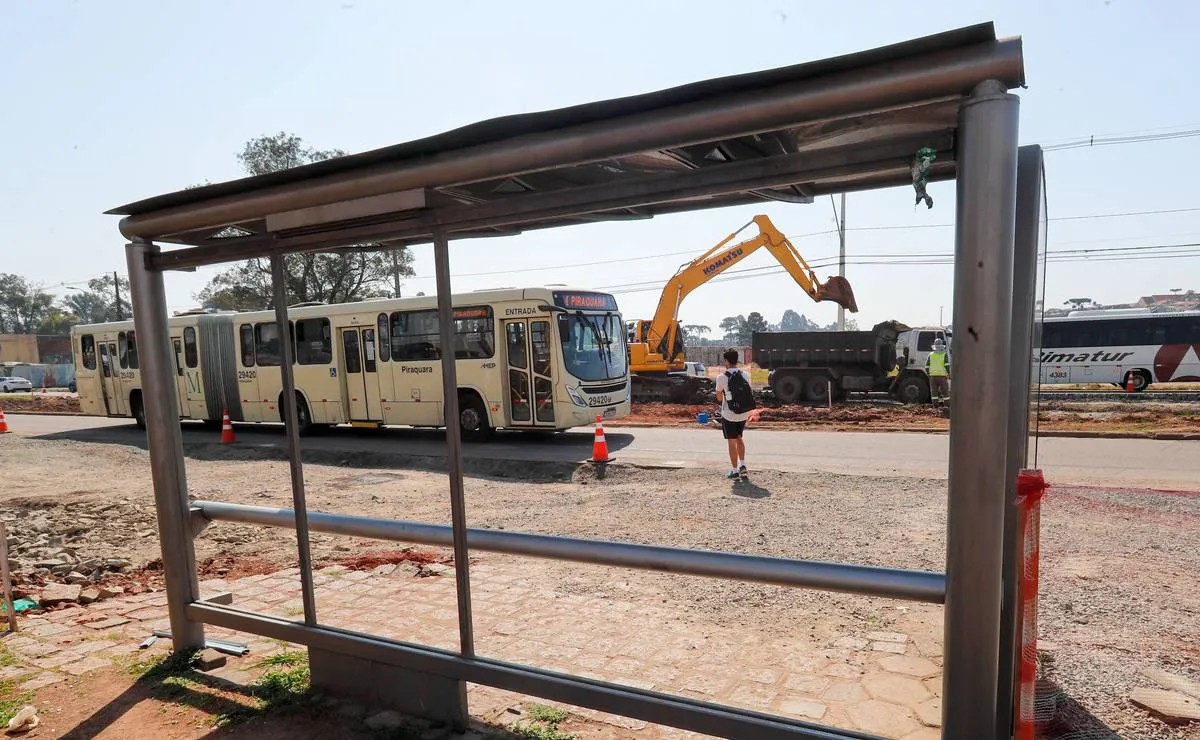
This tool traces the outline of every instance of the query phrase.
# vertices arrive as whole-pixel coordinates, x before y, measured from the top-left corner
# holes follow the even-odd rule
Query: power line
[[[1141,143],[1200,137],[1200,128],[1188,130],[1127,136],[1090,137],[1053,145],[1047,145],[1042,147],[1044,151],[1060,151],[1073,149]]]

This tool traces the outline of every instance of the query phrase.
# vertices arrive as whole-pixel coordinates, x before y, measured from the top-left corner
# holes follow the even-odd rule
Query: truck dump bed
[[[885,322],[875,326],[872,331],[824,332],[754,332],[752,344],[754,362],[760,367],[769,370],[786,367],[872,366],[886,371],[895,361],[895,343],[897,335],[908,327],[898,322]]]

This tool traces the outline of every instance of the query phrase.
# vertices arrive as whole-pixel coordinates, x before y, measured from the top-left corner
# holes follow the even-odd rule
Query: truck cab
[[[895,346],[897,359],[907,354],[908,360],[902,369],[894,386],[890,389],[893,396],[904,403],[924,403],[930,399],[930,386],[926,371],[926,364],[936,339],[942,339],[946,346],[948,358],[952,364],[952,331],[945,327],[928,326],[909,329],[898,334]]]

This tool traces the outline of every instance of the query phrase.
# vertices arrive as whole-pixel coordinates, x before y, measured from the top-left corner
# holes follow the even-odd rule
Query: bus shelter
[[[474,649],[469,553],[473,549],[945,604],[943,731],[948,738],[1009,737],[1012,729],[1017,594],[1014,582],[1016,473],[1025,462],[1034,286],[1046,227],[1041,149],[1018,146],[1019,99],[1008,91],[1025,84],[1020,38],[998,39],[990,22],[855,54],[552,111],[494,119],[417,141],[279,172],[162,195],[113,209],[125,238],[142,367],[147,432],[174,648],[200,647],[206,623],[307,645],[314,684],[355,694],[365,683],[396,708],[460,723],[466,719],[466,681],[723,737],[767,739],[865,737],[861,733],[497,660]],[[450,240],[775,200],[806,204],[820,195],[956,178],[957,190],[953,311],[955,382],[951,413],[946,569],[937,573],[467,528],[460,436],[446,434],[451,526],[308,512],[295,414],[285,415],[294,509],[282,510],[189,500],[162,273],[259,256],[271,261],[286,396],[295,395],[282,257],[292,253],[433,243],[442,347],[452,346]],[[309,542],[309,530],[454,547],[459,646],[454,652],[342,629],[317,614]],[[302,620],[279,619],[200,599],[193,538],[207,523],[224,520],[295,528],[304,611]],[[455,363],[442,363],[445,419],[458,418]]]

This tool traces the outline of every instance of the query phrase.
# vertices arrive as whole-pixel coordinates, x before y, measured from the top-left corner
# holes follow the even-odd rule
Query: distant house
[[[1189,290],[1176,293],[1158,294],[1142,297],[1131,306],[1138,307],[1153,308],[1169,310],[1191,310],[1200,308],[1200,295],[1193,290]]]

